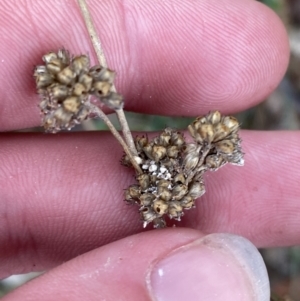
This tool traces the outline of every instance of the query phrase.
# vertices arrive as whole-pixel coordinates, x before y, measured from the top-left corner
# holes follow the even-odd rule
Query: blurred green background
[[[291,56],[290,65],[284,78],[278,88],[262,103],[257,106],[237,115],[237,117],[242,124],[242,128],[248,129],[265,130],[277,130],[281,129],[290,130],[300,129],[300,0],[263,0],[262,2],[271,7],[280,17],[284,23],[289,34],[291,49]],[[273,295],[272,300],[296,301],[300,301],[300,245],[289,248],[262,249],[261,252],[264,258],[268,269]],[[179,129],[185,129],[193,118],[179,118],[137,114],[133,113],[126,113],[130,127],[134,131],[151,131],[160,130],[167,126]],[[19,275],[13,276],[0,282],[0,297],[4,295],[9,291],[38,275],[37,273],[31,273],[27,275]],[[86,121],[81,128],[75,130],[107,130],[105,124],[101,120]],[[113,113],[110,118],[114,124],[118,127],[116,116]]]

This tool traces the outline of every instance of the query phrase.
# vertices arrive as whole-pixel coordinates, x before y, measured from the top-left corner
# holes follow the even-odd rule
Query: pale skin
[[[132,171],[119,165],[122,149],[109,133],[70,133],[51,135],[6,132],[40,125],[40,119],[32,72],[34,65],[40,64],[43,53],[65,47],[75,54],[89,53],[95,62],[94,54],[76,1],[41,1],[31,2],[23,0],[15,8],[15,2],[4,1],[0,15],[0,128],[3,132],[0,136],[0,244],[1,278],[14,274],[55,268],[47,275],[3,300],[36,300],[42,286],[50,300],[71,300],[63,297],[70,291],[75,292],[72,300],[98,300],[99,294],[105,292],[107,300],[116,300],[119,292],[105,277],[109,277],[122,288],[139,282],[151,262],[161,255],[204,235],[203,233],[230,232],[246,237],[258,247],[286,246],[300,244],[300,188],[299,184],[300,132],[267,132],[241,131],[243,149],[246,154],[244,167],[227,166],[206,176],[206,193],[197,203],[197,208],[186,213],[181,224],[185,229],[169,229],[158,231],[143,232],[136,207],[128,207],[123,201],[123,189],[134,182]],[[286,71],[289,54],[288,39],[283,25],[271,10],[259,3],[251,0],[147,1],[95,1],[87,1],[103,44],[109,67],[117,71],[116,87],[125,97],[127,110],[153,114],[188,116],[200,115],[216,109],[226,114],[239,112],[259,103],[275,89]],[[76,276],[114,255],[128,259],[109,273],[102,269],[99,273],[106,281],[79,282]],[[124,300],[150,300],[143,286],[133,287]],[[143,249],[143,256],[138,256]]]

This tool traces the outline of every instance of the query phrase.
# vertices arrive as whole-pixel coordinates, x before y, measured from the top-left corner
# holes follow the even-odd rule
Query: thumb
[[[210,234],[175,250],[167,255],[154,266],[149,277],[149,286],[152,293],[158,301],[171,300],[187,300],[191,301],[198,300],[230,301],[234,300],[245,301],[270,301],[270,294],[269,281],[266,268],[260,254],[256,248],[251,242],[240,236],[229,234]]]
[[[107,300],[119,300],[142,301],[210,300],[269,301],[270,296],[268,276],[262,259],[256,248],[247,240],[239,236],[228,234],[213,234],[205,236],[194,230],[188,229],[164,229],[138,234],[107,245],[75,258],[48,272],[3,298],[4,301],[55,300]]]

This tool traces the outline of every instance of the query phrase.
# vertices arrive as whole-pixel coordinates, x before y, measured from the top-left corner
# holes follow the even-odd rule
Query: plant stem
[[[99,62],[103,67],[107,67],[107,63],[106,60],[101,43],[94,26],[89,10],[87,4],[85,0],[78,0],[78,3],[85,22],[86,27],[88,31],[90,37]]]
[[[122,132],[124,136],[126,142],[131,152],[134,156],[138,156],[138,155],[134,142],[129,126],[127,122],[125,114],[123,109],[117,109],[116,112],[120,125],[121,123]]]
[[[78,0],[78,3],[85,22],[86,27],[90,36],[95,52],[99,62],[103,67],[107,68],[107,64],[99,36],[98,36],[94,25],[87,5],[85,0]],[[126,119],[123,109],[119,109],[115,111],[122,129],[123,135],[129,149],[133,156],[138,156],[138,154],[134,142],[133,138]],[[111,91],[116,92],[115,86],[113,85]]]
[[[142,171],[138,163],[137,164],[137,160],[139,157],[137,158],[131,153],[127,145],[121,136],[104,112],[98,107],[94,105],[92,105],[93,112],[97,114],[97,116],[103,120],[110,130],[114,136],[119,142],[122,146],[124,150],[124,151],[130,160],[130,161],[137,172],[138,174],[142,174]]]

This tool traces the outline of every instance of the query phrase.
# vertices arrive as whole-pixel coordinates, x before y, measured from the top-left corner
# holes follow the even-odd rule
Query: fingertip
[[[218,109],[226,113],[245,109],[258,103],[274,90],[284,75],[288,63],[289,49],[287,36],[284,26],[276,14],[269,8],[255,1],[226,0],[218,1],[205,1],[198,2],[178,2],[168,9],[168,14],[175,16],[171,27],[164,3],[160,5],[160,19],[155,18],[154,4],[147,3],[143,9],[137,11],[139,15],[132,17],[136,22],[128,26],[131,40],[136,41],[133,48],[135,56],[130,62],[138,65],[128,71],[139,71],[129,76],[136,85],[121,87],[130,100],[125,108],[159,114],[184,115],[197,115],[213,109]],[[146,30],[142,31],[135,24],[142,24]],[[155,101],[157,105],[149,105]],[[151,37],[155,37],[155,44]],[[129,27],[134,25],[137,29]]]

